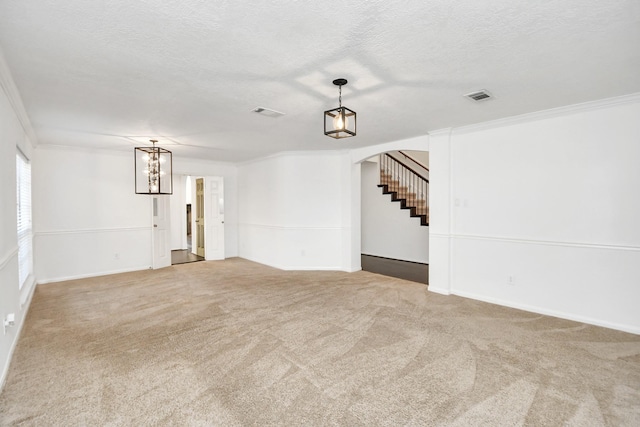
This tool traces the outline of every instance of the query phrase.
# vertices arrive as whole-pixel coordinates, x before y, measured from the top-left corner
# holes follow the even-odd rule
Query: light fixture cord
[[[339,106],[341,109],[341,89],[342,85],[339,85]]]

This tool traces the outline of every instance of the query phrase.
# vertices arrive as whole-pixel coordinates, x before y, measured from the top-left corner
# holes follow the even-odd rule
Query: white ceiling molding
[[[538,120],[563,116],[568,114],[591,111],[621,105],[640,102],[640,92],[638,93],[577,104],[524,114],[460,127],[452,129],[452,133],[457,134],[461,134],[496,128],[510,125],[521,124]],[[431,136],[439,131],[430,132]]]
[[[0,85],[5,93],[24,131],[31,143],[33,147],[37,146],[38,140],[21,98],[20,94],[13,79],[12,75],[1,48],[0,49]]]
[[[283,151],[275,153],[262,157],[251,159],[245,161],[234,163],[238,166],[243,166],[248,165],[266,160],[281,158],[292,157],[308,157],[331,156],[347,155],[351,151],[347,149],[340,149],[338,150],[315,150],[293,151]]]

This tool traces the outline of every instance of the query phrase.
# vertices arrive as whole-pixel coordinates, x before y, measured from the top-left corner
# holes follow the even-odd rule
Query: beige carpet
[[[433,426],[520,426],[640,426],[640,336],[510,309],[453,296],[447,297],[426,292],[424,285],[364,272],[284,272],[240,259],[187,264],[156,271],[145,271],[38,286],[0,400],[0,425],[212,425],[223,426],[248,425]]]

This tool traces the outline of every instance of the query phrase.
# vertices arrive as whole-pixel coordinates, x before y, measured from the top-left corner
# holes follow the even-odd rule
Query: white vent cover
[[[493,95],[491,94],[486,90],[482,89],[482,90],[472,92],[464,95],[466,97],[474,101],[483,101],[491,99],[493,99]]]
[[[269,117],[276,118],[285,115],[285,113],[270,109],[263,107],[257,107],[251,110],[251,111],[255,113],[263,115]]]

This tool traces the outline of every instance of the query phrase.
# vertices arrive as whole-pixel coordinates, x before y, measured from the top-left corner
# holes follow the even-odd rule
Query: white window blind
[[[18,249],[19,275],[19,288],[22,288],[33,269],[32,246],[32,227],[31,204],[31,167],[29,161],[19,152],[16,157],[17,183],[17,227]]]

